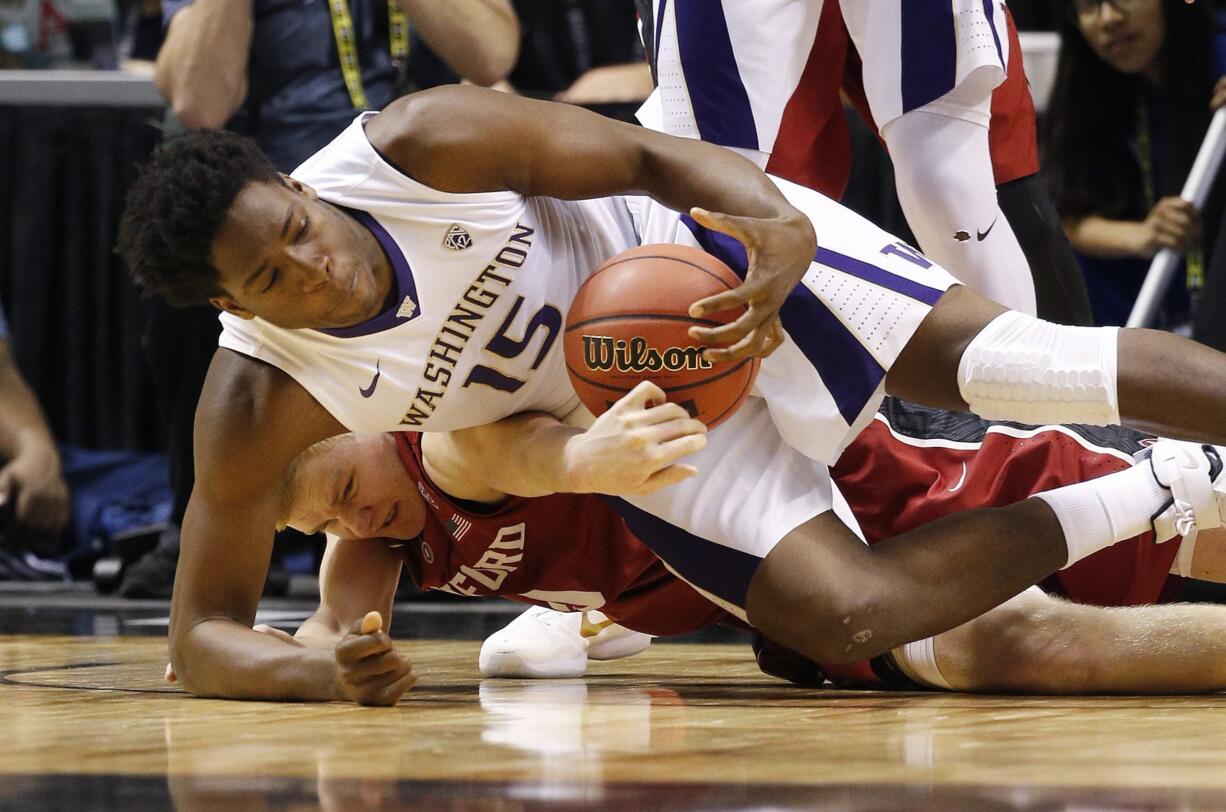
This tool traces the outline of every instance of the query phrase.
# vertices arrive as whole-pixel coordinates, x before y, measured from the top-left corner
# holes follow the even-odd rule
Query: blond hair
[[[281,497],[277,514],[276,528],[278,532],[284,530],[288,525],[289,513],[299,493],[299,473],[304,465],[328,452],[334,446],[353,437],[352,432],[332,436],[317,442],[300,453],[290,464],[287,469],[285,481],[281,490]]]

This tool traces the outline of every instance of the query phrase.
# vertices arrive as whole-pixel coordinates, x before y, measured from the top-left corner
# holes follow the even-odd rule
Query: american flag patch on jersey
[[[465,535],[472,525],[470,521],[460,516],[453,514],[445,524],[445,529],[455,540],[459,541]]]

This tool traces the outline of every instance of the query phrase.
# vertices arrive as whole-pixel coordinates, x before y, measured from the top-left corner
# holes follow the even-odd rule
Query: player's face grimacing
[[[425,521],[425,505],[400,460],[393,434],[351,434],[327,440],[306,452],[295,467],[285,519],[287,525],[307,533],[328,532],[345,539],[382,537],[409,540],[421,534]]]
[[[215,306],[244,318],[258,317],[284,328],[334,328],[355,325],[378,314],[391,288],[391,268],[376,239],[359,223],[334,206],[320,200],[310,187],[284,175],[284,182],[255,182],[247,184],[232,203],[212,244],[211,257],[226,295],[211,299]]]

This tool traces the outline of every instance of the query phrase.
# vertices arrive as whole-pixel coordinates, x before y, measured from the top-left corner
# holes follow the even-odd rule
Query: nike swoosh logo
[[[988,235],[993,228],[997,221],[999,217],[999,212],[996,218],[994,218],[988,229],[982,232],[976,232],[977,236],[977,240],[981,242],[986,239]]]
[[[947,489],[951,494],[961,489],[964,485],[967,473],[967,466],[965,462],[963,462],[961,475],[956,484],[952,487]]]
[[[363,398],[369,398],[373,395],[381,375],[380,366],[380,360],[377,360],[376,367],[376,372],[369,386],[365,388],[359,388],[359,392]]]
[[[610,619],[594,623],[588,619],[588,615],[585,611],[582,616],[580,630],[581,637],[586,638],[595,637],[606,628],[614,624],[614,621]]]

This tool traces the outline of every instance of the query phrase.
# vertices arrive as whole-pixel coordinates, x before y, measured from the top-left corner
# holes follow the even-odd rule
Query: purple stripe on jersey
[[[689,214],[682,214],[680,220],[690,231],[705,251],[721,260],[743,280],[746,276],[748,264],[747,254],[743,245],[734,238],[719,232],[709,230],[699,224]]]
[[[756,125],[746,89],[741,79],[720,0],[679,0],[674,7],[680,58],[696,123],[702,140],[728,147],[759,149]]]
[[[804,285],[797,285],[780,310],[782,323],[789,336],[813,366],[848,424],[854,423],[872,397],[885,374],[885,370],[872,355],[816,295]],[[744,246],[732,237],[702,228],[686,214],[681,218],[694,234],[705,251],[725,262],[741,278],[745,277],[748,263]],[[860,272],[838,268],[874,283],[896,290],[895,280],[915,284],[878,269],[881,279],[868,279]],[[817,260],[834,268],[831,262],[822,260],[820,248]],[[851,258],[829,252],[836,257],[854,262]],[[940,291],[932,291],[939,299]]]
[[[1007,70],[1007,65],[1004,57],[999,35],[997,31],[994,16],[994,9],[993,0],[983,0],[983,6],[986,19],[992,31],[994,41],[999,60],[1003,69]]]
[[[654,36],[651,58],[653,61],[653,75],[658,67],[658,56],[660,48],[660,40],[665,12],[668,0],[659,0],[659,6],[657,12],[655,26],[655,38]]]
[[[624,520],[633,534],[689,583],[738,607],[745,609],[749,584],[762,560],[756,556],[694,535],[619,498],[603,497]]]
[[[946,0],[942,3],[931,0],[899,0],[901,7],[901,86],[902,112],[906,113],[934,101],[954,88],[956,81],[957,41],[953,5]]]
[[[393,281],[395,288],[388,308],[369,320],[349,327],[321,329],[318,331],[337,338],[350,338],[366,336],[398,326],[412,320],[421,314],[415,282],[407,261],[393,237],[367,212],[338,206],[365,227],[375,236],[392,266],[394,275]],[[411,312],[403,316],[399,315],[407,298],[411,299],[414,305]]]
[[[944,290],[929,287],[904,277],[892,273],[870,263],[827,249],[819,247],[815,259],[819,263],[887,289],[933,306],[936,302],[944,294]]]
[[[788,335],[813,365],[833,398],[842,417],[849,425],[855,422],[868,404],[885,375],[885,370],[862,344],[822,302],[804,286],[799,286],[781,308],[780,316]]]

